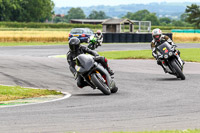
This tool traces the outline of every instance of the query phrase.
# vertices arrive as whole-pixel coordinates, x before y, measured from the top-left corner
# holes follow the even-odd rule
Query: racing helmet
[[[69,47],[72,52],[74,52],[78,51],[78,50],[80,46],[80,40],[76,37],[72,37],[69,41]]]
[[[97,30],[97,35],[101,35],[101,33],[102,35],[101,30]]]
[[[153,30],[152,33],[152,37],[156,42],[160,42],[161,41],[162,31],[158,28],[157,28]]]

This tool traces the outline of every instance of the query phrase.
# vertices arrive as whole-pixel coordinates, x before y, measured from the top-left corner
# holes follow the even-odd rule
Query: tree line
[[[54,4],[51,0],[0,0],[0,21],[8,21],[27,22],[43,22],[48,19],[52,17],[53,12]]]
[[[103,19],[110,18],[110,17],[106,15],[104,11],[98,11],[94,10],[87,16],[85,15],[83,10],[80,8],[71,8],[64,17],[61,17],[53,16],[54,12],[53,10],[55,5],[54,4],[52,0],[0,0],[0,21],[6,21],[27,22],[43,22],[47,20],[52,21],[57,23],[60,22],[70,22],[71,19]],[[167,17],[160,17],[160,18],[156,16],[156,13],[152,13],[147,10],[140,10],[136,12],[129,12],[124,16],[121,18],[127,18],[132,20],[143,21],[151,21],[152,25],[163,26],[180,26],[189,27],[187,26],[200,28],[200,6],[196,4],[192,4],[192,5],[186,7],[185,13],[182,14],[179,20],[175,19],[171,19]]]
[[[168,17],[160,17],[160,18],[156,16],[156,13],[152,13],[147,10],[140,10],[136,12],[129,12],[124,16],[121,18],[127,18],[132,20],[143,21],[151,21],[152,25],[161,26],[172,26],[191,27],[195,27],[200,28],[200,6],[195,4],[190,5],[192,6],[187,6],[185,13],[182,14],[180,18],[181,19],[171,19]],[[69,22],[71,18],[72,19],[103,19],[110,18],[102,11],[98,11],[100,12],[93,10],[87,18],[84,12],[81,8],[71,8],[63,18],[57,17],[54,18],[54,22]]]
[[[110,17],[106,16],[105,12],[101,11],[98,11],[94,10],[90,13],[88,17],[87,18],[84,12],[81,8],[77,7],[79,8],[71,8],[64,17],[58,17],[58,16],[53,18],[53,22],[57,22],[55,23],[62,22],[70,22],[71,19],[106,19]]]

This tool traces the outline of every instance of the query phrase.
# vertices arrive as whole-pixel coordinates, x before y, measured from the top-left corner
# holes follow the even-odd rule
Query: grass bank
[[[100,52],[98,53],[102,56],[104,56],[109,59],[153,59],[152,55],[152,51],[150,50],[136,50],[134,51],[114,51]],[[189,49],[179,49],[181,53],[181,58],[186,61],[193,62],[200,62],[200,48],[193,48]]]
[[[155,59],[152,56],[152,51],[150,50],[136,50],[134,51],[114,51],[98,52],[101,56],[107,57],[105,58],[109,59]],[[200,62],[200,48],[192,48],[188,49],[179,49],[181,53],[181,58],[186,61],[191,62]],[[55,56],[61,58],[66,58],[66,55],[58,55],[60,56]]]
[[[66,45],[69,43],[67,42],[0,42],[0,46],[34,46],[37,45],[35,46],[40,45]]]
[[[20,99],[28,98],[37,97],[49,95],[60,95],[61,93],[62,92],[58,92],[54,90],[41,89],[37,89],[25,88],[18,86],[0,86],[0,101],[6,101]]]

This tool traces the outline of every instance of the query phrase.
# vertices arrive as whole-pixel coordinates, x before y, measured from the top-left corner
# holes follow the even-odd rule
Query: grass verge
[[[58,92],[54,90],[41,89],[37,89],[25,88],[18,86],[0,86],[0,101],[6,101],[20,99],[28,98],[37,97],[49,95],[59,95],[63,93],[59,92]]]
[[[28,46],[43,45],[64,45],[68,44],[67,40],[66,42],[0,42],[0,46]]]
[[[152,51],[150,50],[136,50],[134,51],[114,51],[100,52],[98,53],[102,56],[104,56],[109,59],[153,59],[152,55]],[[186,61],[193,62],[200,62],[200,48],[193,48],[189,49],[179,49],[181,53],[181,58]]]
[[[152,51],[150,50],[136,50],[134,51],[114,51],[98,52],[101,56],[107,57],[105,58],[109,59],[155,59],[152,56]],[[189,49],[179,49],[181,53],[181,59],[186,60],[184,61],[195,62],[200,62],[200,48],[191,48]],[[62,58],[66,58],[66,55],[59,55],[55,57]]]

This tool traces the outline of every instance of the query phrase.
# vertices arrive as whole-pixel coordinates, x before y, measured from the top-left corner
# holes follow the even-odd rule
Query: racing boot
[[[108,68],[107,66],[107,70],[110,75],[110,76],[114,75],[113,69],[112,71],[109,66]]]
[[[186,61],[182,60],[184,66],[185,63],[185,62]]]

